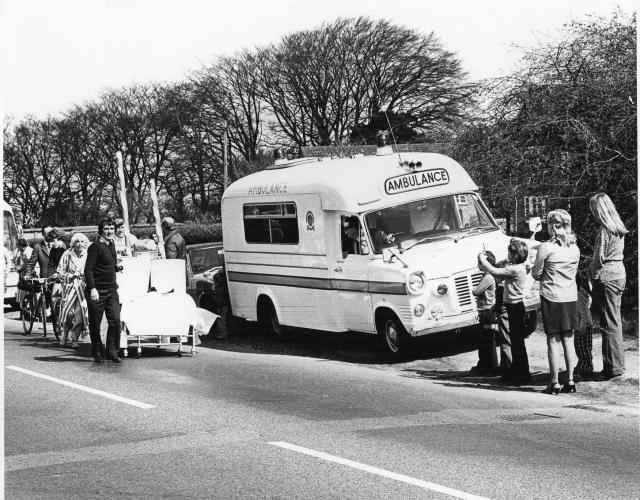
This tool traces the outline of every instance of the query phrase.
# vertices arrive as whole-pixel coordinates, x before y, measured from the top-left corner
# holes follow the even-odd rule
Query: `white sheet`
[[[136,257],[121,257],[121,262],[124,271],[116,273],[116,278],[118,285],[118,292],[121,304],[131,299],[147,293],[149,286],[150,278],[151,260],[149,255],[141,255]]]
[[[186,293],[186,265],[184,260],[180,259],[158,259],[151,261],[151,287],[155,288],[157,292],[166,293],[172,291],[179,293]]]
[[[198,321],[197,308],[192,298],[187,293],[167,293],[151,292],[123,303],[121,313],[121,317],[132,335],[153,335],[176,336],[187,335],[191,326],[195,326]]]
[[[207,310],[202,308],[197,308],[197,321],[194,327],[194,331],[199,335],[208,335],[211,328],[215,322],[220,316]]]

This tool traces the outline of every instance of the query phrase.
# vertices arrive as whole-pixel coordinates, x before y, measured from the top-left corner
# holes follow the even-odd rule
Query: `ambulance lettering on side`
[[[446,156],[430,153],[402,153],[402,158],[392,155],[334,159],[303,158],[280,164],[236,181],[225,192],[222,202],[222,220],[225,262],[231,305],[234,315],[252,321],[260,321],[269,330],[281,335],[289,327],[331,331],[356,331],[377,334],[387,352],[393,356],[401,356],[409,349],[412,338],[436,332],[475,328],[478,322],[476,303],[471,291],[481,278],[477,265],[477,254],[490,249],[499,260],[505,259],[509,238],[501,230],[482,201],[477,187],[461,165]],[[528,307],[536,308],[537,296],[532,292]]]

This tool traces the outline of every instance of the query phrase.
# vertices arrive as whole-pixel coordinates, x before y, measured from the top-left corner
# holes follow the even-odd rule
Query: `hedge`
[[[186,223],[177,225],[178,232],[185,238],[186,244],[209,243],[222,241],[222,231],[220,223],[208,224],[192,224]],[[140,239],[150,238],[155,231],[155,226],[133,226],[129,229],[133,235]],[[68,245],[72,236],[76,231],[72,228],[64,228],[65,233],[62,239]],[[89,231],[83,230],[82,232],[92,241],[96,240],[98,236],[97,231]],[[37,234],[32,238],[28,238],[29,243],[32,245],[42,240],[41,234]]]

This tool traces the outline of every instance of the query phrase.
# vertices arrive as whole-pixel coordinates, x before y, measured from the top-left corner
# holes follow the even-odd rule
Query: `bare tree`
[[[452,53],[444,50],[433,33],[427,35],[384,21],[374,22],[367,18],[341,19],[311,31],[302,31],[287,36],[279,43],[261,50],[259,70],[262,86],[262,95],[267,102],[285,136],[298,145],[317,144],[325,145],[347,141],[354,127],[369,121],[384,109],[411,120],[400,125],[425,130],[437,123],[451,121],[460,115],[462,106],[470,97],[472,87],[467,83],[459,62]]]

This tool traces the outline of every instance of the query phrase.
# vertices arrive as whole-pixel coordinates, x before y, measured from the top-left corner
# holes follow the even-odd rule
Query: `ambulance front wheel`
[[[402,359],[406,357],[410,348],[411,339],[403,325],[393,313],[386,313],[377,321],[378,331],[382,347],[385,353],[393,359]]]

